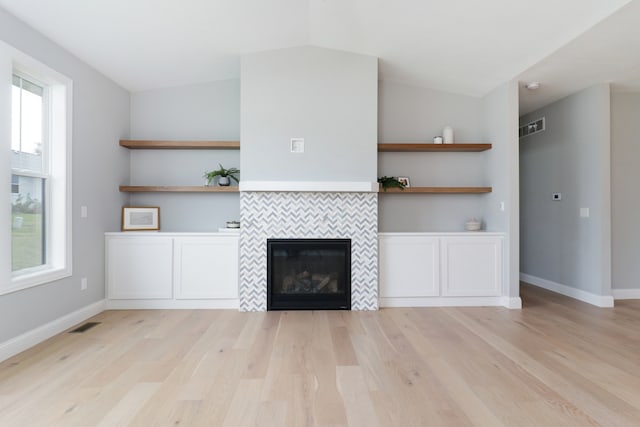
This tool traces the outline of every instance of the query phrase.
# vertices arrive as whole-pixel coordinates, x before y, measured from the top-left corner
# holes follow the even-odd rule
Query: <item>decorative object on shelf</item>
[[[474,217],[470,219],[466,222],[465,227],[467,231],[479,231],[481,228],[481,221],[480,221]]]
[[[211,184],[215,177],[218,177],[218,186],[229,186],[230,182],[229,178],[234,179],[238,184],[239,180],[234,174],[239,174],[240,170],[236,168],[232,168],[226,169],[219,163],[220,168],[216,170],[205,172],[204,176],[207,180],[207,185],[211,185]]]
[[[410,181],[409,177],[397,177],[398,181],[403,184],[405,188],[411,188]]]
[[[159,207],[127,206],[122,207],[122,231],[152,231],[160,229],[160,220]]]
[[[443,137],[441,136],[435,136],[433,139],[433,143],[436,144],[442,144],[443,142]]]
[[[378,178],[377,181],[382,187],[384,192],[385,191],[390,188],[397,188],[401,190],[404,190],[405,186],[406,185],[401,182],[395,177],[384,176]]]
[[[446,126],[443,130],[443,140],[444,144],[453,144],[454,142],[454,135],[453,130],[451,126]]]
[[[240,228],[240,223],[241,222],[233,220],[235,221],[228,221],[226,222],[226,226],[227,228],[238,229]]]
[[[237,234],[241,231],[240,230],[239,228],[234,228],[220,227],[222,228],[218,228],[218,232],[223,233],[233,234]]]

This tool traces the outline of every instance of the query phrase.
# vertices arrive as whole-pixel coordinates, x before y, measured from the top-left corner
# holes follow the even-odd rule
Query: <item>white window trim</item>
[[[9,271],[1,273],[3,277],[11,277],[7,286],[0,282],[0,295],[6,294],[59,280],[72,275],[72,177],[71,173],[72,145],[72,124],[73,108],[72,104],[73,86],[72,80],[34,59],[3,43],[3,47],[9,55],[12,63],[12,71],[34,78],[48,86],[51,105],[48,118],[51,144],[64,144],[65,150],[50,150],[49,155],[50,167],[48,185],[52,186],[50,194],[63,194],[64,196],[50,197],[46,203],[49,210],[48,220],[47,256],[47,265],[21,270],[19,274],[12,274],[10,261],[8,265]],[[4,227],[7,231],[10,240],[10,227]],[[10,137],[9,145],[2,149],[10,151]],[[0,230],[0,238],[4,232]]]

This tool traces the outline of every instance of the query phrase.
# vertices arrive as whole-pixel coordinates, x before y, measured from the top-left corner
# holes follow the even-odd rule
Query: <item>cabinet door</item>
[[[175,239],[174,275],[175,297],[179,299],[231,299],[238,298],[238,236],[221,236],[219,237],[187,237]]]
[[[149,236],[135,236],[128,237],[107,238],[106,259],[107,269],[107,298],[112,299],[172,299],[172,238]]]
[[[439,295],[439,242],[437,238],[422,236],[381,236],[379,245],[380,293],[380,297],[426,297]]]
[[[484,236],[479,235],[466,237],[443,237],[441,241],[442,259],[443,263],[442,270],[442,290],[443,296],[501,296],[502,286],[502,237]]]

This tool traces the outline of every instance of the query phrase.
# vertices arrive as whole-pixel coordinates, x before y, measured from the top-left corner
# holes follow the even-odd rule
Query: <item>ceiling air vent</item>
[[[531,122],[525,125],[519,127],[519,138],[523,138],[531,135],[545,130],[545,119],[546,118],[542,117]]]

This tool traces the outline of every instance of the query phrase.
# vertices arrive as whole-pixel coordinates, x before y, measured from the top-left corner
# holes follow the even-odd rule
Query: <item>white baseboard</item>
[[[454,307],[491,306],[506,306],[502,297],[383,297],[379,298],[379,307]]]
[[[520,297],[510,297],[505,296],[501,297],[502,301],[501,305],[507,308],[512,309],[522,309],[522,301]]]
[[[616,300],[635,299],[640,299],[640,289],[636,288],[637,289],[612,289],[613,298]]]
[[[561,284],[524,273],[520,273],[520,280],[533,285],[561,294],[599,307],[614,307],[614,299],[612,296],[600,295],[595,294]]]
[[[105,309],[110,310],[150,309],[239,309],[239,299],[206,299],[198,300],[148,299],[126,300],[118,300],[112,299],[106,301]]]
[[[86,320],[100,313],[105,310],[105,301],[102,300],[82,308],[11,339],[0,344],[0,362],[5,360],[42,342],[68,329],[73,326]]]

